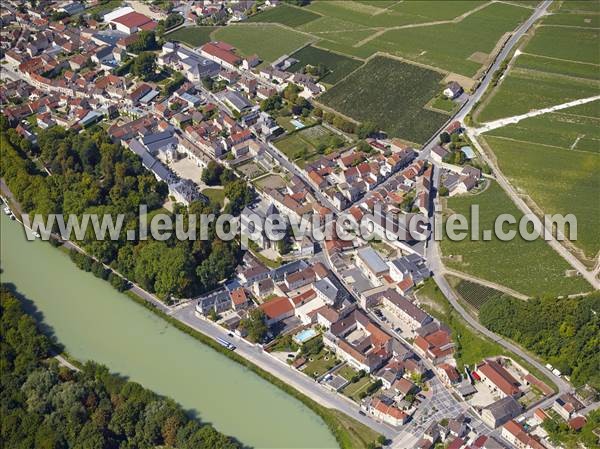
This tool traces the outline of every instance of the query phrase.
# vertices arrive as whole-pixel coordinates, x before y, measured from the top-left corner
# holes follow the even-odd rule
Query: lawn
[[[172,40],[182,42],[192,47],[198,47],[206,43],[211,41],[211,33],[215,31],[218,27],[204,26],[196,26],[192,27],[184,27],[165,35],[165,40]]]
[[[451,113],[458,107],[458,104],[447,98],[443,97],[436,97],[430,104],[431,108],[439,110],[446,112]]]
[[[223,206],[224,201],[225,197],[225,193],[224,189],[214,188],[206,188],[200,192],[209,199],[211,203],[216,204]]]
[[[461,241],[452,241],[446,237],[441,241],[441,248],[444,255],[444,263],[449,267],[503,285],[530,296],[552,295],[556,296],[590,291],[591,287],[582,277],[568,277],[568,271],[572,268],[543,240],[526,241],[518,236],[510,241],[502,241],[494,236],[488,242],[482,239],[482,230],[493,230],[496,218],[501,214],[511,214],[518,222],[523,214],[519,211],[506,194],[496,183],[492,182],[485,191],[476,195],[465,195],[447,199],[447,207],[455,213],[462,214],[470,221],[471,217],[470,208],[474,204],[479,206],[479,240],[465,239]],[[504,230],[517,229],[517,225],[504,225]],[[520,163],[518,157],[514,164]]]
[[[324,348],[319,354],[309,356],[308,360],[304,367],[302,371],[307,375],[314,378],[317,378],[325,373],[334,367],[337,363],[337,361],[334,354]]]
[[[287,156],[290,160],[295,161],[297,160],[306,162],[318,155],[319,146],[328,146],[337,136],[326,128],[320,125],[306,128],[290,134],[278,140],[274,141],[275,146]]]
[[[123,1],[121,0],[109,0],[109,1],[87,8],[83,13],[91,15],[97,14],[102,16],[116,9],[122,5]]]
[[[289,71],[294,72],[298,72],[307,65],[316,66],[320,64],[324,65],[327,69],[327,74],[320,79],[329,84],[335,84],[362,65],[361,61],[324,50],[312,46],[308,46],[291,55],[291,57],[300,61],[290,67]]]
[[[440,73],[393,59],[384,57],[376,57],[319,97],[320,102],[358,121],[371,121],[391,136],[399,137],[415,143],[424,143],[447,119],[447,115],[424,109],[424,107],[440,90],[440,81],[444,78]]]
[[[600,235],[597,226],[600,221],[600,208],[598,204],[600,188],[600,154],[562,148],[550,147],[528,142],[516,142],[488,135],[485,139],[497,157],[500,169],[518,189],[527,193],[546,214],[574,214],[577,219],[577,239],[573,244],[582,249],[588,258],[593,258],[600,249]],[[595,140],[597,148],[599,141]]]
[[[367,390],[370,385],[374,383],[369,376],[365,376],[359,380],[355,383],[351,383],[344,388],[341,392],[346,396],[352,399],[357,402],[360,402],[361,398],[360,397],[360,393]]]
[[[248,22],[278,23],[292,27],[297,27],[304,24],[319,18],[321,16],[312,12],[311,12],[304,8],[298,8],[284,4],[281,4],[279,7],[266,9],[253,16],[248,19]]]
[[[246,56],[257,54],[263,61],[272,62],[284,55],[288,55],[305,45],[311,41],[311,37],[276,24],[254,24],[247,23],[243,24],[237,24],[219,28],[213,35],[214,39],[226,42],[232,45],[238,49],[240,54]]]

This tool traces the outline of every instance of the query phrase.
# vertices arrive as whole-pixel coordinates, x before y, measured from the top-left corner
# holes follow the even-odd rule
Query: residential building
[[[495,428],[518,416],[521,412],[522,408],[520,404],[511,396],[507,396],[489,405],[482,410],[481,415],[482,420],[491,427]]]
[[[503,367],[496,360],[488,360],[477,367],[477,373],[484,384],[486,384],[500,399],[508,396],[518,398],[521,394],[519,382]]]

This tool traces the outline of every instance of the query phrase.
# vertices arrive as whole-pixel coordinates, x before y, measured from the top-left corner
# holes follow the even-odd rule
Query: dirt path
[[[465,273],[449,269],[445,267],[444,270],[444,274],[450,275],[456,277],[488,287],[497,290],[514,297],[518,299],[525,300],[529,299],[529,296],[526,295],[502,285],[473,276]]]
[[[525,119],[542,115],[564,109],[600,100],[600,95],[596,95],[596,96],[584,98],[561,104],[541,109],[534,110],[525,114],[508,117],[485,123],[480,127],[470,131],[476,136],[489,131],[503,127],[508,125],[515,124]]]
[[[454,24],[462,22],[466,18],[495,2],[495,1],[488,3],[484,3],[475,8],[460,15],[451,20],[445,20],[403,25],[384,28],[386,27],[377,28],[380,30],[373,34],[353,45],[353,47],[360,47],[381,35],[387,31],[394,30],[416,28],[433,26],[447,24]]]

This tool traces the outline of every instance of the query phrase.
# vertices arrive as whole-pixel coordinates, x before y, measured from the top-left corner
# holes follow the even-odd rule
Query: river
[[[236,438],[244,444],[258,448],[337,448],[336,441],[320,418],[304,405],[250,371],[173,327],[151,312],[112,288],[108,283],[78,269],[63,252],[42,241],[30,242],[26,240],[21,225],[0,212],[0,234],[2,282],[13,283],[21,294],[31,300],[43,315],[44,322],[51,327],[57,338],[72,356],[82,361],[90,359],[106,365],[111,371],[125,376],[160,394],[173,398],[187,410],[193,411],[201,420],[212,424],[220,431]]]

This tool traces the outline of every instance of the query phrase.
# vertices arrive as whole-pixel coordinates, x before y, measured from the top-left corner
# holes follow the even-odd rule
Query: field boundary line
[[[385,57],[403,62],[404,63],[414,65],[426,69],[437,72],[441,74],[446,76],[454,72],[449,72],[437,67],[432,66],[422,63],[407,59],[401,56],[394,55],[386,52],[377,51],[377,52],[368,57],[365,61],[367,63],[372,59],[379,56]]]
[[[500,136],[492,134],[488,134],[487,137],[491,137],[493,138],[516,142],[542,146],[545,147],[564,150],[571,152],[576,152],[590,154],[599,154],[596,152],[586,151],[582,150],[572,149],[572,150],[565,147],[558,146],[554,145],[540,143],[524,140],[517,139],[508,137]]]
[[[538,57],[546,59],[550,59],[560,61],[574,63],[587,65],[591,65],[600,67],[600,64],[589,62],[579,61],[549,56],[532,53],[521,51],[520,55],[521,54]],[[546,73],[551,73],[549,72],[543,72]]]
[[[569,28],[573,28],[587,30],[593,30],[597,31],[600,30],[600,28],[598,27],[590,27],[574,25],[560,24],[543,24],[540,26],[545,27],[550,27]]]
[[[388,31],[425,27],[449,24],[458,24],[471,15],[485,8],[494,3],[501,3],[494,0],[493,1],[484,3],[452,19],[411,24],[401,25],[390,27],[379,27],[381,30],[373,34],[353,45],[354,49],[360,47]]]
[[[474,276],[463,272],[448,268],[444,264],[444,274],[449,275],[456,277],[479,284],[485,287],[491,288],[514,297],[521,300],[527,300],[531,297],[503,285]]]

